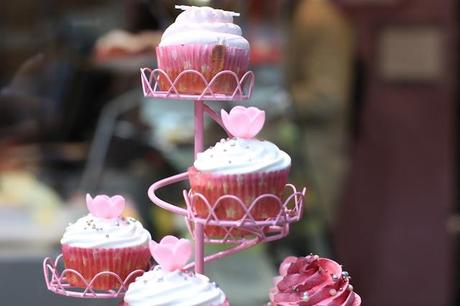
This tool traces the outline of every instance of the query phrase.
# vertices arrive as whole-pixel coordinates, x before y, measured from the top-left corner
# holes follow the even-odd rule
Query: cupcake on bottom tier
[[[361,297],[353,291],[353,287],[350,283],[351,278],[348,273],[342,270],[342,266],[332,260],[314,255],[310,255],[305,257],[287,257],[280,266],[279,271],[281,276],[275,277],[273,281],[275,286],[270,292],[270,302],[266,306],[320,306],[325,305],[348,306],[361,306]]]
[[[291,163],[289,155],[281,150],[274,144],[268,141],[261,141],[254,138],[263,126],[265,113],[254,107],[247,108],[239,106],[232,108],[229,114],[222,110],[222,119],[225,127],[235,138],[225,140],[223,139],[214,146],[203,152],[198,154],[193,166],[188,169],[188,174],[191,187],[192,203],[192,208],[197,216],[205,219],[212,215],[209,206],[219,220],[235,220],[248,219],[247,209],[254,220],[265,220],[276,217],[280,211],[280,201],[276,198],[281,198],[287,181]],[[209,225],[204,228],[207,235],[213,237],[221,237],[226,235],[225,229]],[[245,235],[250,233],[237,228],[230,230],[233,236]],[[221,198],[227,195],[235,196],[243,201],[245,208],[237,201],[228,197]],[[270,194],[271,196],[258,197],[265,194]],[[206,198],[207,204],[202,197]]]
[[[123,282],[131,272],[138,270],[146,270],[150,264],[150,256],[148,244],[151,239],[150,234],[136,219],[121,217],[125,202],[122,196],[109,197],[104,195],[97,196],[93,199],[87,194],[87,204],[90,214],[81,218],[76,222],[68,226],[61,240],[61,245],[65,268],[74,270],[81,274],[88,284],[99,272],[110,271],[118,275]],[[93,289],[105,290],[118,288],[120,284],[116,277],[108,275],[103,275],[96,278],[92,285]],[[66,280],[73,286],[85,288],[86,284],[75,273],[66,272]],[[135,275],[128,282],[134,280]]]
[[[125,305],[134,306],[229,306],[224,293],[214,282],[210,282],[206,276],[189,272],[183,272],[182,269],[192,255],[192,245],[190,241],[185,239],[179,239],[173,236],[166,236],[158,243],[152,241],[150,245],[150,250],[153,257],[159,265],[137,278],[135,282],[131,283],[125,295],[124,299]]]
[[[178,8],[185,10],[177,18],[175,22],[166,29],[156,50],[156,54],[159,68],[165,71],[173,83],[181,72],[192,69],[201,73],[208,83],[219,72],[225,70],[233,71],[239,79],[248,71],[249,59],[249,43],[242,35],[240,27],[233,23],[233,16],[238,16],[235,13],[207,7],[182,6]],[[205,88],[202,77],[196,74],[188,73],[174,84],[179,93],[192,94],[201,94]],[[228,75],[217,78],[211,86],[213,93],[219,93],[232,94],[236,88],[237,84],[234,77]],[[171,86],[164,76],[160,75],[159,84],[162,90],[168,91]]]
[[[125,305],[134,306],[222,306],[229,305],[223,292],[214,282],[210,282],[206,276],[199,274],[181,272],[177,270],[172,272],[164,270],[159,266],[150,271],[146,272],[141,276],[137,278],[135,282],[131,283],[125,295]]]

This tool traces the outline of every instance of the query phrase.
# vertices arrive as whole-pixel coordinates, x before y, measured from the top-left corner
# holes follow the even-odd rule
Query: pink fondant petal
[[[93,209],[93,200],[90,194],[88,192],[86,195],[86,204],[89,212],[92,213]]]
[[[158,244],[156,241],[152,240],[150,240],[149,244],[149,248],[151,256],[154,257],[154,255],[156,248]]]
[[[111,197],[109,203],[110,203],[109,216],[107,217],[111,218],[115,218],[120,217],[125,207],[125,199],[120,195],[116,195]]]
[[[125,205],[125,201],[123,197],[119,195],[116,195],[111,198],[106,195],[98,195],[92,199],[89,193],[86,196],[87,207],[91,214],[97,217],[110,219],[111,218],[115,218],[120,216],[124,209]]]
[[[174,271],[175,269],[175,262],[172,250],[168,247],[160,244],[150,244],[150,249],[153,257],[156,262],[165,270],[170,271]]]
[[[161,245],[171,245],[173,246],[177,244],[179,240],[177,237],[171,235],[167,235],[162,238],[160,242]]]
[[[230,124],[229,114],[223,109],[221,109],[221,117],[223,125],[227,128],[228,124],[229,126]]]
[[[248,138],[252,138],[256,136],[261,130],[264,124],[265,120],[265,113],[266,112],[257,110],[257,111],[254,115],[250,120],[249,128],[247,132],[248,134]]]
[[[93,209],[92,214],[96,216],[96,217],[107,218],[108,215],[110,215],[109,197],[106,195],[98,195],[92,199],[92,207]]]
[[[182,269],[189,260],[191,258],[192,252],[192,244],[190,240],[182,239],[180,239],[175,246],[174,250],[174,254],[176,267],[178,269]]]
[[[229,133],[238,138],[245,138],[247,139],[255,137],[260,131],[263,126],[265,119],[265,112],[258,109],[254,107],[247,108],[242,106],[236,106],[228,113],[223,110],[221,112],[222,121],[225,127]]]
[[[249,107],[247,108],[246,109],[246,114],[250,117],[248,118],[253,118],[257,116],[259,113],[264,112],[259,109],[255,107]]]

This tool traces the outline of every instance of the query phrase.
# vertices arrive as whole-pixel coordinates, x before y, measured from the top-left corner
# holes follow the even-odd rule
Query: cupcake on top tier
[[[145,273],[136,279],[129,287],[124,297],[125,305],[136,306],[229,306],[224,293],[214,282],[210,282],[206,276],[189,272],[182,271],[183,266],[187,263],[192,253],[192,245],[190,241],[185,239],[179,239],[173,236],[166,236],[158,243],[152,241],[150,247],[152,255],[159,265],[152,270]]]
[[[249,43],[242,35],[241,27],[233,23],[233,17],[239,14],[209,7],[175,6],[184,10],[177,18],[175,22],[166,29],[156,50],[158,67],[166,72],[173,82],[182,71],[192,69],[201,72],[208,83],[219,72],[223,70],[231,70],[240,78],[247,72],[249,63]],[[175,85],[180,93],[201,94],[205,88],[202,78],[196,74],[186,73]],[[211,87],[214,93],[221,93],[232,94],[237,84],[232,76],[222,76],[217,79]],[[160,77],[159,82],[161,90],[169,90],[171,86],[164,77]]]
[[[98,272],[110,271],[119,275],[122,280],[126,279],[130,273],[136,270],[146,270],[149,266],[150,256],[148,246],[151,236],[149,232],[143,228],[142,224],[133,218],[126,218],[121,216],[126,202],[123,197],[118,195],[111,197],[104,195],[99,195],[93,198],[88,194],[86,200],[90,213],[67,227],[61,241],[65,269],[73,269],[80,273],[88,284]],[[116,288],[120,285],[115,277],[107,275],[97,277],[92,288],[104,290]],[[67,273],[67,280],[71,285],[79,287],[86,287],[83,281],[74,273]]]
[[[225,127],[234,138],[222,140],[212,147],[203,152],[198,154],[193,166],[188,169],[188,173],[192,192],[194,213],[200,217],[207,218],[210,214],[209,206],[197,193],[205,197],[220,220],[239,220],[245,217],[245,208],[236,201],[223,195],[234,195],[241,199],[255,220],[265,220],[276,217],[280,210],[280,202],[272,197],[261,197],[253,204],[254,200],[264,194],[271,194],[281,199],[288,178],[291,162],[289,155],[270,142],[254,139],[263,126],[265,118],[265,112],[253,107],[246,108],[241,106],[236,106],[228,113],[221,111],[222,120]],[[206,226],[205,231],[208,236],[221,237],[227,233],[224,229],[212,226]],[[232,235],[243,235],[246,233],[238,229],[232,229]]]
[[[327,305],[348,306],[361,306],[361,297],[353,291],[353,287],[350,283],[351,278],[348,273],[342,270],[342,266],[332,260],[314,255],[310,255],[305,257],[287,257],[280,266],[279,270],[280,276],[274,278],[274,283],[275,287],[270,291],[270,302],[266,306],[323,306]]]

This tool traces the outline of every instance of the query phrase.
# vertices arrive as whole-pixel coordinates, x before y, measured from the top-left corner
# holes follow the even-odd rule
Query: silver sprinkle
[[[302,295],[302,301],[306,301],[305,302],[309,300],[309,297],[307,292],[304,292]]]

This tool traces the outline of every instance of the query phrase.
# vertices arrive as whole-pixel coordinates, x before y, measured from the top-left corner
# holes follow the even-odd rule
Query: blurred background
[[[155,50],[163,31],[181,11],[173,9],[175,4],[204,5],[241,12],[236,20],[251,45],[251,68],[256,74],[256,88],[249,104],[267,110],[267,123],[261,136],[275,143],[292,156],[291,181],[298,187],[307,186],[309,192],[305,217],[292,227],[290,235],[285,239],[256,248],[207,266],[207,274],[219,283],[235,306],[255,306],[267,302],[271,281],[282,258],[288,255],[304,256],[311,252],[338,260],[352,276],[354,288],[369,306],[427,306],[460,305],[460,267],[459,260],[460,206],[458,200],[458,148],[459,49],[458,38],[459,6],[456,0],[243,0],[236,1],[98,0],[85,1],[18,0],[0,2],[0,268],[0,300],[6,305],[116,305],[114,301],[78,300],[56,296],[46,290],[41,269],[42,258],[59,254],[59,240],[67,224],[85,214],[84,193],[122,194],[129,200],[129,214],[140,219],[156,239],[166,234],[185,234],[183,220],[157,208],[148,201],[147,189],[154,181],[183,171],[192,163],[193,141],[192,104],[143,99],[139,78],[139,67],[156,67]],[[218,127],[208,121],[206,143],[211,146],[224,135]],[[163,197],[181,204],[180,187],[164,189]]]

